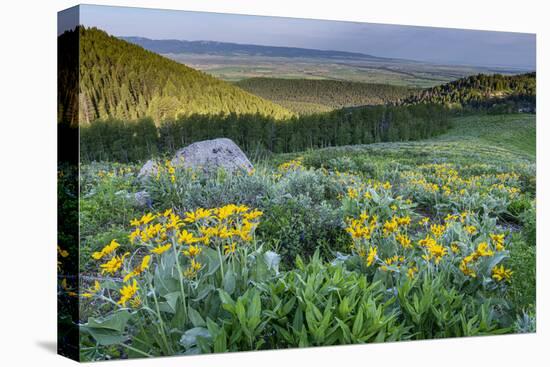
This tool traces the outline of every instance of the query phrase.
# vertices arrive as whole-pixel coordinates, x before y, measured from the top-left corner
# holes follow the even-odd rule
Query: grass
[[[497,115],[477,116],[479,115],[458,118],[453,121],[454,128],[447,133],[435,139],[437,141],[465,141],[494,146],[533,158],[535,157],[536,151],[536,120],[535,115],[527,114],[513,114],[509,115]]]
[[[421,141],[399,142],[386,142],[364,145],[332,147],[299,153],[293,153],[277,155],[272,158],[271,164],[277,164],[289,159],[299,156],[303,156],[315,166],[325,165],[332,160],[348,159],[358,164],[367,161],[369,165],[381,172],[397,164],[413,166],[430,163],[442,163],[447,162],[459,164],[484,163],[496,167],[504,165],[534,164],[536,148],[536,123],[534,115],[526,114],[509,114],[507,115],[478,115],[453,118],[452,123],[452,128],[441,136]]]

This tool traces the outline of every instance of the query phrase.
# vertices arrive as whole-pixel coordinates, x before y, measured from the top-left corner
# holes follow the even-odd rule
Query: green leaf
[[[103,318],[89,318],[87,323],[81,326],[81,330],[89,332],[94,339],[101,345],[111,345],[120,343],[126,339],[126,338],[123,334],[128,321],[132,315],[128,311],[122,310]]]
[[[202,327],[206,326],[206,322],[205,321],[199,313],[198,311],[191,307],[188,307],[188,315],[191,322],[195,327]]]
[[[164,297],[166,300],[166,302],[174,312],[176,311],[176,307],[178,299],[181,295],[181,291],[175,291],[177,292],[172,292],[164,295]]]
[[[230,269],[229,268],[225,275],[223,283],[223,287],[226,292],[231,295],[234,291],[236,286],[236,278],[234,272]]]
[[[219,333],[215,336],[213,345],[214,349],[214,353],[219,353],[226,352],[227,350],[227,336],[225,330],[222,328],[220,333]]]
[[[363,309],[362,306],[357,314],[352,327],[352,334],[356,337],[360,337],[362,333],[364,320],[363,317]]]
[[[207,297],[210,293],[216,289],[213,285],[209,284],[204,286],[203,286],[201,290],[197,296],[193,300],[194,302],[198,302],[202,300]]]
[[[200,327],[196,327],[186,331],[182,336],[179,343],[187,349],[191,349],[189,348],[196,346],[198,342],[198,338],[201,337],[206,339],[210,339],[211,335],[207,328]]]

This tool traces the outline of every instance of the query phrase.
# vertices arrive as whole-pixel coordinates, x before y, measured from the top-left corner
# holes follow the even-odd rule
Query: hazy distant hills
[[[363,53],[290,47],[284,47],[209,41],[163,40],[157,40],[141,37],[119,37],[125,41],[136,44],[150,51],[157,53],[194,68],[205,72],[224,80],[233,82],[251,78],[320,79],[361,82],[376,84],[387,84],[417,88],[431,87],[464,77],[481,73],[488,74],[498,73],[505,74],[514,74],[529,71],[525,70],[476,66],[435,64],[412,60],[381,57]]]
[[[247,92],[231,84],[204,73],[112,36],[96,28],[88,28],[80,27],[80,63],[79,122],[84,123],[99,119],[116,118],[124,120],[133,120],[143,117],[152,117],[156,122],[192,114],[246,113],[263,115],[278,119],[293,116],[290,111],[278,105]],[[64,43],[70,42],[71,33],[67,32],[58,37],[59,49],[64,49]],[[60,55],[60,70],[71,65],[71,60]],[[71,107],[64,106],[61,99],[59,111],[70,111]]]
[[[177,54],[184,53],[235,56],[255,56],[295,58],[313,58],[336,59],[351,59],[374,60],[382,61],[391,59],[385,58],[359,53],[339,51],[322,50],[292,47],[284,47],[233,43],[210,41],[163,40],[156,40],[140,37],[120,37],[120,39],[133,43],[153,52],[161,54]]]

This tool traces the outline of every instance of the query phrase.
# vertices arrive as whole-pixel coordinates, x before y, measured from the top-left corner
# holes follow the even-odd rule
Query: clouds
[[[432,62],[488,66],[501,66],[535,69],[535,35],[529,34],[391,25],[270,17],[135,8],[81,5],[80,23],[89,26],[95,26],[117,36],[140,36],[155,39],[207,40],[228,42],[360,52],[377,56],[403,58]]]

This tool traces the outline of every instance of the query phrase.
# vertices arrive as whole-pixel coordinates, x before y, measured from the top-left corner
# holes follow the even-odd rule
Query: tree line
[[[158,126],[151,118],[144,118],[137,121],[118,120],[114,119],[98,120],[80,128],[80,156],[83,161],[106,160],[128,162],[146,160],[155,155],[170,154],[180,148],[197,141],[225,137],[231,139],[249,154],[258,152],[285,153],[325,147],[382,142],[415,140],[428,138],[446,131],[450,126],[447,109],[441,105],[429,104],[421,104],[413,106],[372,106],[337,110],[326,113],[295,117],[283,120],[278,120],[261,114],[195,114],[166,121]]]
[[[489,112],[501,113],[512,112],[535,112],[536,106],[536,72],[516,75],[480,74],[460,79],[438,86],[426,89],[403,100],[403,104],[436,103],[459,108],[463,107],[476,110],[483,109]]]

